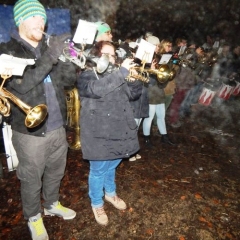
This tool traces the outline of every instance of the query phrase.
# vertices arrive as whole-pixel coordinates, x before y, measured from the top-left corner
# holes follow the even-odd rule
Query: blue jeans
[[[115,176],[117,166],[119,165],[122,160],[123,159],[116,159],[114,160],[90,160],[90,171],[88,180],[89,186],[89,196],[91,200],[91,206],[95,208],[98,208],[103,206],[104,202],[103,201],[104,191],[105,189],[105,194],[111,197],[115,196],[116,195],[116,191]]]
[[[157,120],[157,125],[160,133],[163,134],[167,134],[165,119],[165,105],[164,103],[162,104],[156,104],[158,105],[149,104],[149,117],[144,119],[143,122],[143,133],[145,136],[149,136],[150,135],[151,125],[155,114],[156,112]]]

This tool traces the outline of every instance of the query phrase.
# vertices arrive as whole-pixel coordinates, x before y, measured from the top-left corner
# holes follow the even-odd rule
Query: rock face
[[[80,0],[41,0],[41,3],[47,8],[66,8],[70,10],[71,14],[71,25],[72,31],[75,31],[79,19],[90,21],[96,21],[100,20],[105,21],[112,27],[113,31],[114,40],[130,38],[137,38],[144,34],[148,31],[152,32],[161,39],[164,38],[174,38],[184,36],[197,42],[202,43],[207,35],[223,36],[225,38],[240,38],[235,34],[240,34],[238,30],[239,28],[240,4],[240,0],[223,0],[219,1],[205,0],[197,0],[193,1],[185,0],[170,0],[166,1],[160,0],[119,0]],[[1,0],[0,4],[6,4],[10,5],[16,2],[13,0]]]
[[[54,7],[69,8],[71,13],[71,21],[73,32],[76,27],[79,19],[90,21],[96,21],[100,20],[105,21],[112,27],[115,40],[130,38],[137,38],[144,34],[148,31],[152,32],[161,39],[164,38],[173,38],[184,36],[200,43],[204,41],[207,34],[224,36],[226,38],[233,38],[238,31],[239,25],[240,2],[236,0],[223,0],[217,3],[209,0],[197,0],[193,1],[171,0],[167,1],[159,0],[152,0],[148,1],[144,0],[101,0],[97,1],[91,0],[67,0],[54,1],[43,0],[42,3],[47,7]]]

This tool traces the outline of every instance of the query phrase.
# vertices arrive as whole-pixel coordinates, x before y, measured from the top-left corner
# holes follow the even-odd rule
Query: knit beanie
[[[101,22],[100,21],[95,23],[97,27],[97,31],[98,31],[97,37],[101,35],[106,32],[111,31],[111,28],[110,27],[107,23]]]
[[[147,38],[147,42],[148,42],[154,45],[158,45],[160,43],[159,38],[158,38],[154,36],[150,36]]]
[[[14,17],[15,22],[17,27],[19,26],[21,22],[33,16],[41,16],[45,19],[44,20],[46,24],[47,17],[45,9],[41,3],[39,1],[35,0],[18,0],[15,4],[13,9]]]

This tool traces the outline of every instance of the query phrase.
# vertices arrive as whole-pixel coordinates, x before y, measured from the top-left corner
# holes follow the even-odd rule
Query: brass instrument
[[[68,140],[69,146],[70,149],[74,150],[78,150],[81,148],[80,137],[80,126],[79,122],[80,116],[80,102],[78,92],[76,88],[69,88],[65,87],[65,91],[67,108],[67,127],[71,134],[71,140]]]
[[[29,106],[4,88],[3,87],[4,84],[6,80],[12,76],[12,74],[7,73],[5,74],[0,74],[3,79],[3,81],[0,87],[0,114],[1,114],[6,117],[10,115],[10,104],[8,100],[9,99],[21,109],[27,115],[25,119],[25,123],[26,127],[31,128],[33,128],[37,126],[44,120],[47,115],[47,106],[43,104],[38,105],[34,107]]]
[[[138,67],[134,67],[130,69],[130,73],[126,79],[130,81],[131,81],[131,78],[137,79],[144,82],[149,82],[149,74],[152,74],[157,76],[157,79],[159,83],[164,83],[168,81],[170,81],[174,78],[176,74],[175,70],[170,68],[168,64],[161,64],[155,69],[145,69],[144,66]],[[136,73],[137,71],[137,75]]]
[[[106,55],[101,56],[100,58],[98,57],[89,56],[89,49],[85,50],[86,44],[81,44],[81,49],[77,48],[72,41],[68,40],[66,40],[66,47],[63,49],[63,53],[60,55],[59,60],[66,62],[67,60],[73,63],[78,66],[82,69],[86,69],[86,61],[88,60],[92,61],[96,63],[96,69],[98,73],[103,73],[107,68],[109,64],[109,57]],[[40,32],[47,37],[47,45],[49,45],[49,42],[48,42],[51,37],[50,35],[46,33],[39,29],[35,29]],[[95,67],[94,70],[95,72]]]
[[[215,64],[217,62],[218,58],[218,53],[215,51],[209,51],[211,52],[207,52],[208,60],[208,65],[211,66]]]
[[[195,69],[196,67],[196,63],[193,59],[189,58],[191,59],[185,59],[183,58],[179,60],[179,65],[185,68],[186,67],[190,67],[188,68]]]
[[[189,67],[192,69],[196,69],[198,63],[207,65],[211,67],[211,66],[217,62],[218,56],[217,52],[215,51],[210,51],[208,52],[202,51],[202,54],[197,57],[197,59],[194,59],[190,56],[194,54],[195,49],[191,48],[187,48],[184,53],[179,60],[179,65],[183,67]]]
[[[186,48],[182,55],[180,55],[178,61],[178,65],[180,65],[180,66],[185,68],[186,67],[190,67],[188,68],[195,69],[196,67],[196,63],[197,63],[196,59],[195,59],[192,57],[195,51],[195,48]]]

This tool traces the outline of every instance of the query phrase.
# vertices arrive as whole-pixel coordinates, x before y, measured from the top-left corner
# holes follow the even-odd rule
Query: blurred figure
[[[175,44],[172,49],[172,50],[174,53],[178,53],[181,47],[187,47],[187,42],[186,38],[182,38],[184,37],[180,38],[180,37],[175,40]]]
[[[147,42],[148,41],[148,37],[153,36],[153,33],[151,32],[146,32],[144,38]]]
[[[213,48],[214,41],[212,36],[208,35],[206,37],[206,41],[202,46],[204,50],[204,51],[208,52],[209,51]]]
[[[181,122],[185,117],[189,117],[192,113],[192,106],[197,103],[201,93],[203,89],[204,84],[210,76],[212,70],[212,66],[213,65],[209,64],[208,58],[203,48],[196,45],[196,47],[193,52],[193,54],[191,58],[191,63],[188,67],[192,74],[188,74],[193,76],[193,81],[189,80],[189,84],[184,88],[189,89],[186,93],[184,98],[180,104],[181,104],[179,110],[179,120],[180,124]]]
[[[181,119],[189,109],[191,105],[187,104],[189,106],[183,106],[182,102],[183,102],[189,90],[193,88],[195,86],[196,82],[196,75],[197,77],[201,73],[203,69],[202,68],[201,60],[204,56],[204,52],[202,47],[197,47],[195,50],[191,48],[191,61],[189,58],[185,65],[182,65],[175,78],[176,84],[176,91],[174,95],[174,97],[169,108],[169,116],[168,120],[170,125],[174,128],[179,128],[182,124],[182,119]],[[189,52],[189,49],[185,50]]]

